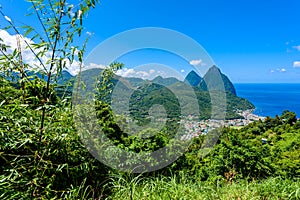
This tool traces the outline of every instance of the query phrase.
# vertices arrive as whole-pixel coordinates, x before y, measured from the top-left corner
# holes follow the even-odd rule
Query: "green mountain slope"
[[[212,117],[211,108],[211,94],[213,93],[207,91],[207,84],[211,90],[212,89],[218,90],[221,86],[217,85],[215,80],[215,76],[221,75],[226,93],[226,119],[241,118],[236,112],[238,110],[254,109],[254,107],[250,102],[245,99],[240,98],[236,96],[235,88],[226,75],[222,74],[220,70],[214,66],[208,70],[203,79],[194,71],[189,73],[183,82],[173,77],[165,78],[159,76],[152,80],[152,81],[139,78],[125,78],[115,75],[112,81],[113,87],[117,86],[118,90],[108,96],[107,101],[110,102],[113,94],[114,96],[114,101],[121,102],[119,103],[121,111],[127,109],[128,99],[130,99],[131,105],[131,109],[127,114],[131,114],[134,116],[147,116],[148,110],[154,102],[159,102],[165,109],[171,111],[168,113],[170,118],[179,116],[183,113],[194,113],[196,109],[200,112],[196,114],[202,119],[208,119]],[[75,77],[66,71],[63,71],[61,76],[57,78],[57,84],[56,89],[58,96],[67,95],[71,95],[72,93]],[[82,72],[80,75],[81,80],[83,81],[87,91],[94,91],[97,81],[101,76],[102,69],[90,69]],[[171,103],[177,101],[176,97],[182,97],[184,103],[181,103],[179,107],[177,103]],[[195,97],[198,104],[197,106],[190,105],[195,102]],[[187,88],[192,88],[193,92],[193,96]],[[122,99],[122,95],[126,95],[127,100]],[[221,105],[217,110],[222,110]],[[67,82],[70,85],[64,86]],[[142,112],[139,114],[136,112]],[[88,93],[84,95],[89,95]]]
[[[110,103],[112,99],[117,106],[117,110],[121,110],[125,111],[136,119],[147,118],[152,105],[157,104],[162,105],[167,112],[167,116],[170,118],[178,117],[184,115],[193,114],[200,117],[200,119],[209,119],[211,118],[222,119],[222,113],[225,108],[226,112],[226,119],[243,118],[235,111],[240,110],[254,109],[254,106],[247,100],[236,96],[235,88],[226,75],[222,74],[220,70],[215,66],[214,66],[208,70],[203,79],[193,71],[188,74],[184,82],[172,77],[170,78],[164,78],[159,76],[152,80],[145,80],[138,78],[126,78],[115,75],[112,81],[113,92],[107,97],[106,101]],[[101,69],[93,69],[82,72],[81,77],[90,92],[94,87],[95,80],[100,77]],[[226,102],[226,104],[216,105],[214,116],[212,114],[211,95],[220,90],[221,87],[225,88],[225,95],[218,95],[221,97],[225,97],[227,98],[219,102]],[[224,82],[224,85],[218,85],[215,76],[220,76]],[[182,102],[178,106],[178,102],[177,98],[181,98]],[[207,91],[207,86],[208,84],[211,91]],[[195,110],[199,110],[199,112],[195,114]],[[129,110],[127,106],[130,101]],[[196,101],[197,106],[191,104],[195,103]]]
[[[151,81],[151,82],[162,85],[167,86],[172,85],[176,83],[181,82],[179,80],[173,77],[164,78],[160,76],[158,76]]]

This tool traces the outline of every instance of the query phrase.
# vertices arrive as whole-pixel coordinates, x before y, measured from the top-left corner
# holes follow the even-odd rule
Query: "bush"
[[[1,199],[5,199],[62,198],[66,195],[70,197],[73,195],[99,196],[102,192],[101,183],[105,182],[108,172],[108,168],[93,158],[82,144],[78,135],[75,129],[70,105],[65,103],[64,101],[58,100],[56,105],[47,107],[47,116],[43,135],[40,135],[39,126],[41,111],[39,108],[35,109],[29,105],[23,103],[21,98],[16,98],[13,100],[6,98],[0,108],[0,161],[1,165],[0,170],[0,182]],[[16,92],[12,87],[6,85],[6,89],[1,88],[3,92],[11,93]]]

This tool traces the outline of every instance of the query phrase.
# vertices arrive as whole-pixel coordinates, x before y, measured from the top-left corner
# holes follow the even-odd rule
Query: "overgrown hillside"
[[[84,37],[85,28],[83,21],[100,0],[82,0],[73,5],[74,1],[58,0],[39,1],[27,0],[31,7],[32,24],[37,24],[38,29],[10,19],[0,5],[0,14],[7,26],[2,28],[16,37],[16,45],[9,47],[9,43],[0,37],[0,199],[150,199],[300,199],[300,123],[293,112],[286,111],[280,116],[255,122],[240,129],[233,127],[216,129],[201,135],[192,134],[191,140],[179,137],[175,141],[174,134],[178,131],[183,137],[187,134],[179,128],[182,122],[189,127],[193,126],[187,117],[180,121],[180,109],[194,113],[199,111],[200,119],[211,118],[211,95],[215,96],[215,101],[225,96],[226,104],[214,106],[217,112],[227,111],[227,116],[212,116],[229,119],[242,117],[236,114],[237,110],[253,109],[253,105],[248,100],[237,97],[233,85],[225,75],[221,75],[224,85],[215,84],[215,74],[220,74],[218,67],[212,67],[207,75],[202,78],[192,73],[185,83],[172,78],[157,77],[155,84],[148,80],[142,88],[143,79],[133,78],[126,79],[133,88],[125,84],[121,85],[121,93],[126,94],[141,85],[130,100],[128,115],[115,115],[107,102],[111,97],[113,88],[119,80],[115,75],[117,70],[121,69],[124,64],[112,63],[102,73],[102,79],[98,79],[99,70],[93,70],[81,78],[86,84],[78,83],[76,90],[85,89],[80,95],[92,101],[87,107],[83,100],[80,108],[88,107],[90,112],[84,122],[90,125],[88,119],[94,117],[95,124],[85,129],[88,137],[83,139],[79,132],[76,119],[80,113],[74,102],[81,99],[77,96],[71,99],[71,93],[73,86],[72,76],[64,70],[75,65],[82,69],[85,50],[90,33]],[[135,174],[118,170],[107,166],[97,160],[90,152],[94,153],[115,161],[124,167],[134,164],[141,165],[138,159],[127,159],[127,164],[109,149],[96,149],[100,146],[84,146],[85,141],[96,142],[103,141],[108,137],[115,151],[127,151],[132,155],[148,154],[168,146],[167,156],[172,156],[184,149],[184,154],[178,159],[167,166],[156,171]],[[164,106],[168,117],[157,117],[157,121],[167,118],[165,126],[140,129],[134,134],[126,133],[127,118],[129,114],[142,124],[147,123],[150,105],[160,104]],[[181,95],[186,95],[186,82],[190,83],[197,100],[193,102],[201,109],[187,109],[192,96],[187,97],[186,104],[180,105],[170,90],[174,89]],[[153,167],[158,161],[170,159],[159,155],[142,162],[142,168],[147,161]],[[101,127],[101,135],[94,134],[88,130]],[[182,147],[179,141],[191,141],[190,146]],[[214,90],[224,88],[222,93],[208,92],[207,88]],[[203,157],[203,146],[206,151],[211,150],[209,154]],[[215,144],[210,150],[208,147],[210,142]],[[32,60],[25,60],[24,53]],[[97,91],[89,97],[89,91]],[[92,85],[96,80],[97,88]]]
[[[292,112],[284,112],[282,116],[271,118],[253,123],[239,130],[228,128],[223,129],[221,137],[209,155],[203,158],[198,155],[205,135],[194,139],[187,152],[175,162],[168,167],[155,172],[138,175],[131,175],[108,168],[92,157],[83,145],[74,127],[71,105],[66,99],[55,97],[47,105],[47,117],[45,123],[44,134],[40,136],[39,123],[41,119],[40,99],[46,83],[41,80],[33,81],[31,86],[26,87],[26,98],[24,99],[21,92],[14,87],[10,81],[1,79],[0,92],[0,161],[1,165],[0,172],[0,199],[65,198],[71,199],[108,197],[112,199],[122,197],[129,199],[131,194],[135,198],[146,199],[152,197],[156,199],[163,199],[168,196],[172,198],[188,199],[190,197],[217,198],[226,199],[236,197],[247,198],[253,195],[257,198],[299,199],[300,151],[300,123]],[[131,151],[148,151],[149,149],[143,147],[148,143],[132,136],[130,140],[125,140],[130,146]],[[162,140],[168,141],[167,136],[160,134],[161,140],[152,140],[152,147],[157,147],[155,143]],[[239,193],[245,190],[249,191],[243,195]]]

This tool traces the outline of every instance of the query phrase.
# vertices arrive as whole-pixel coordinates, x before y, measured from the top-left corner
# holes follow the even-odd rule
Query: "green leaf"
[[[25,33],[23,34],[24,36],[25,37],[31,33],[34,29],[32,27],[28,27]]]

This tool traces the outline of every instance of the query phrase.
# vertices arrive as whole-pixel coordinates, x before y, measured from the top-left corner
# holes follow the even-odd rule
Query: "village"
[[[181,121],[182,125],[183,124],[186,131],[186,134],[181,137],[181,140],[188,140],[201,135],[205,135],[209,132],[217,128],[224,127],[242,128],[243,127],[255,121],[262,120],[264,120],[264,117],[263,117],[253,114],[253,110],[247,110],[243,111],[238,111],[236,112],[244,118],[239,119],[221,120],[210,119],[197,121],[191,116],[189,116]]]

